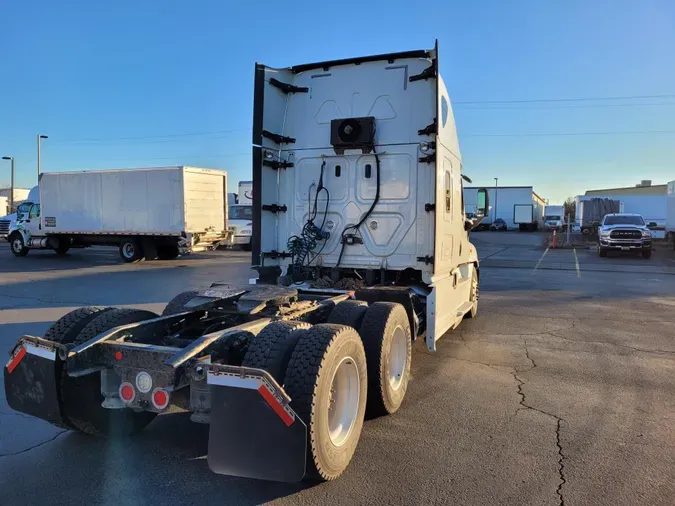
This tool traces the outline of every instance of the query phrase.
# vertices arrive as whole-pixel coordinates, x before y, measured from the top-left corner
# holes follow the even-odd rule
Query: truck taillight
[[[133,387],[130,383],[126,382],[120,385],[119,392],[120,397],[124,402],[129,403],[133,401],[135,397],[135,391]]]
[[[169,403],[169,393],[161,388],[158,388],[153,391],[152,397],[152,401],[155,408],[159,410],[163,409],[167,407]]]

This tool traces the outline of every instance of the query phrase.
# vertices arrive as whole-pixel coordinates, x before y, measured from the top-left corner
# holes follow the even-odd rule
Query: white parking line
[[[580,278],[581,276],[580,268],[577,254],[576,253],[576,249],[573,249],[574,256],[575,260],[576,271],[577,273],[577,277]]]
[[[548,246],[538,261],[533,269],[532,274],[536,271],[544,258],[549,250]]]

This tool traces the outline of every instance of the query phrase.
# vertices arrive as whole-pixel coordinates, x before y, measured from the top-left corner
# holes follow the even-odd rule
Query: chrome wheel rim
[[[20,253],[23,247],[23,244],[20,238],[16,238],[12,243],[12,248],[16,253]]]
[[[123,254],[126,258],[133,258],[135,251],[134,245],[131,243],[125,243],[123,246],[122,250]]]
[[[339,364],[334,373],[331,383],[328,412],[328,432],[332,444],[337,447],[344,445],[353,430],[357,418],[360,398],[360,381],[359,372],[355,362],[351,357],[345,357]]]
[[[398,390],[401,386],[408,358],[407,347],[407,337],[405,331],[401,326],[397,326],[393,334],[389,355],[388,368],[388,380],[390,385],[393,390]]]

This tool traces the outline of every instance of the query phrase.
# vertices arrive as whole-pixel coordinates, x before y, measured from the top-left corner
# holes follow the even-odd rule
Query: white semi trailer
[[[126,262],[134,262],[146,258],[172,259],[179,255],[180,248],[201,249],[206,245],[215,245],[227,238],[226,208],[227,204],[227,192],[226,172],[182,166],[175,167],[48,173],[41,174],[39,182],[39,200],[22,206],[18,219],[11,225],[7,238],[14,256],[27,256],[30,249],[52,249],[58,254],[64,254],[72,248],[95,246],[118,246],[121,259]]]
[[[468,234],[489,208],[486,190],[479,190],[473,208],[477,220],[467,220],[462,195],[462,164],[449,96],[439,72],[438,47],[433,49],[324,62],[277,69],[256,64],[253,124],[253,265],[260,275],[252,286],[215,281],[209,289],[178,294],[160,316],[140,309],[84,308],[73,311],[54,324],[43,337],[23,336],[15,345],[5,371],[5,394],[11,408],[76,430],[101,435],[118,435],[140,430],[174,404],[193,412],[193,421],[210,424],[207,462],[215,473],[281,481],[336,479],[346,469],[356,450],[365,416],[394,414],[403,403],[411,375],[412,341],[420,338],[432,352],[444,334],[478,312],[479,261]]]

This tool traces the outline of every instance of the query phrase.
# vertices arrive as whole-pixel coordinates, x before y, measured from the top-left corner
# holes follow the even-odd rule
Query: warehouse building
[[[532,186],[505,186],[503,187],[487,187],[491,209],[487,216],[483,221],[484,224],[490,224],[497,218],[503,219],[506,223],[509,229],[518,229],[520,224],[516,222],[517,221],[516,213],[524,209],[528,206],[532,206],[532,216],[534,221],[540,229],[543,225],[543,215],[545,204],[545,200],[538,195],[534,191]],[[478,189],[483,187],[464,187],[464,202],[466,211],[471,213],[475,209]]]

